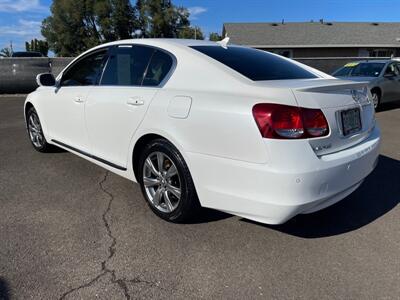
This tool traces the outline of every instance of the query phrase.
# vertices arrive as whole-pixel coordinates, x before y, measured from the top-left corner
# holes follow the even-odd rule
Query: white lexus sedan
[[[298,214],[310,213],[334,204],[356,190],[376,165],[379,151],[380,132],[375,122],[374,107],[365,83],[357,83],[339,80],[302,64],[267,52],[244,47],[204,41],[164,39],[138,39],[113,42],[96,47],[79,56],[66,67],[56,79],[50,74],[41,74],[36,78],[40,87],[26,98],[24,111],[29,136],[34,148],[41,152],[51,151],[54,146],[60,147],[140,184],[144,197],[153,211],[163,219],[175,222],[186,222],[204,206],[264,223],[280,224]]]

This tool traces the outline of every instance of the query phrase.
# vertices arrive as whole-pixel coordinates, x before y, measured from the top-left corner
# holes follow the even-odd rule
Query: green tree
[[[170,0],[137,0],[136,6],[139,34],[140,37],[167,38],[175,38],[181,36],[180,32],[190,26],[189,16],[189,12],[186,8],[174,6]]]
[[[26,51],[31,51],[40,52],[43,56],[47,56],[48,54],[49,46],[47,42],[42,40],[33,39],[31,42],[25,42],[25,45]]]
[[[148,33],[149,23],[150,19],[147,13],[147,5],[145,0],[137,0],[135,8],[136,16],[136,29],[135,36],[144,38],[148,37]]]
[[[54,0],[51,6],[51,15],[42,21],[42,34],[48,43],[49,48],[59,56],[75,56],[96,45],[110,41],[135,37],[191,38],[204,39],[204,36],[199,27],[191,27],[189,19],[189,12],[186,8],[173,5],[171,0],[137,0],[134,8],[129,0],[83,0],[79,1],[69,0]]]
[[[10,47],[6,47],[0,50],[0,56],[5,57],[11,57],[12,55],[12,51]]]
[[[112,22],[112,27],[114,31],[114,36],[120,39],[126,39],[131,38],[136,26],[135,10],[132,6],[129,1],[111,0],[112,7],[112,11],[111,18]]]
[[[135,28],[135,11],[129,0],[83,0],[79,1],[69,0],[54,0],[51,6],[51,15],[42,21],[42,35],[46,38],[50,49],[60,56],[75,56],[92,47],[105,42],[121,39],[130,38]]]
[[[215,32],[211,32],[209,35],[209,40],[212,41],[218,41],[222,40],[222,36]]]
[[[204,40],[204,36],[201,30],[198,26],[193,27],[189,26],[190,27],[185,27],[180,29],[178,34],[178,38],[191,39],[193,39]]]

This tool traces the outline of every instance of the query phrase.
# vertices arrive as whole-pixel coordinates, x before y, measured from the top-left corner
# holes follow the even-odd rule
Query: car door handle
[[[132,97],[128,99],[127,104],[131,106],[140,106],[145,104],[144,100],[143,100],[138,97]]]
[[[74,101],[77,103],[82,103],[85,101],[79,96],[78,96],[74,98]]]

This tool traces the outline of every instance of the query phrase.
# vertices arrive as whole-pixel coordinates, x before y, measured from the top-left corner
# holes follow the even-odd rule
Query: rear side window
[[[173,62],[171,56],[166,53],[162,52],[163,51],[156,50],[152,57],[146,73],[145,77],[143,81],[143,86],[158,86],[163,80],[172,68]]]
[[[231,46],[226,49],[219,46],[192,46],[192,48],[218,61],[254,81],[271,80],[296,79],[303,79],[316,78],[317,76],[297,65],[280,57],[267,52],[250,48]]]
[[[112,50],[101,80],[101,85],[134,86],[140,86],[142,83],[144,74],[151,58],[155,50],[149,47],[137,46],[120,46],[113,49]]]

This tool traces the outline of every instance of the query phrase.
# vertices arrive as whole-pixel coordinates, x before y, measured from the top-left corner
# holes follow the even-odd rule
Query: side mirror
[[[49,73],[40,73],[42,74],[38,74],[36,78],[36,81],[39,86],[55,86],[56,83],[53,74]]]

